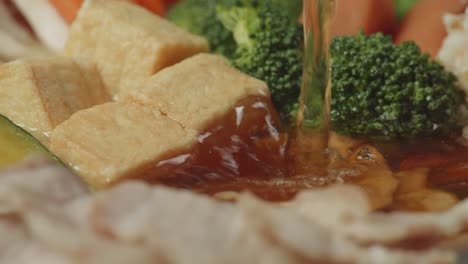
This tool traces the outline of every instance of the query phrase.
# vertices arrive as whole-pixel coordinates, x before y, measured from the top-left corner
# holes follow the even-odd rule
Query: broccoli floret
[[[235,54],[231,59],[233,65],[242,71],[247,73],[266,82],[269,86],[273,102],[285,121],[296,108],[300,90],[303,60],[303,26],[290,18],[287,12],[268,4],[255,5],[246,0],[243,5],[235,7],[229,7],[218,5],[217,12],[220,19],[227,29],[232,30],[237,47]]]
[[[276,8],[285,11],[292,18],[297,19],[302,9],[302,0],[247,0],[185,0],[177,3],[168,11],[167,18],[179,26],[194,34],[204,36],[208,41],[213,52],[223,55],[229,58],[233,55],[236,49],[236,45],[231,31],[225,28],[219,19],[216,10],[216,6],[222,6],[226,8],[236,6],[241,6],[248,2],[256,6],[260,6],[270,2]]]
[[[177,3],[169,10],[167,16],[170,21],[192,33],[203,36],[207,39],[213,52],[221,54],[228,57],[236,51],[236,45],[231,32],[223,26],[223,24],[218,20],[216,12],[216,7],[218,4],[229,7],[234,5],[238,0],[185,0]]]
[[[457,126],[456,118],[457,112],[464,101],[463,92],[456,87],[456,77],[445,70],[438,62],[429,60],[429,55],[423,54],[414,42],[406,42],[400,45],[393,44],[391,38],[378,33],[367,37],[362,32],[358,35],[338,37],[334,38],[330,47],[332,74],[332,88],[331,117],[333,129],[338,132],[346,134],[367,136],[385,139],[407,139],[422,136],[446,135]]]
[[[256,1],[258,6],[259,5],[269,6],[272,8],[277,9],[282,11],[292,19],[297,20],[302,12],[303,2],[302,0],[253,0],[251,1]]]

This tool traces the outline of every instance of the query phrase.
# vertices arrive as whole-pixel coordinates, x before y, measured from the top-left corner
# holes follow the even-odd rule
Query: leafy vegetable
[[[443,20],[444,14],[456,14],[463,13],[467,6],[464,1],[456,0],[419,0],[405,16],[395,34],[394,42],[398,44],[407,41],[414,41],[420,48],[423,52],[427,52],[431,54],[431,58],[436,58],[444,40],[447,36],[447,32]],[[427,28],[431,30],[422,30]]]
[[[49,3],[53,5],[56,10],[57,10],[67,23],[71,24],[75,19],[84,0],[49,0]],[[157,0],[125,0],[144,7],[155,14],[159,15],[163,15],[166,9],[166,5],[170,4],[169,1]]]
[[[447,134],[456,126],[457,113],[464,100],[463,92],[456,87],[456,76],[446,71],[437,61],[429,61],[429,54],[421,54],[420,50],[414,42],[406,42],[400,45],[393,45],[391,38],[378,33],[367,37],[362,33],[352,36],[335,37],[330,47],[332,70],[332,93],[331,118],[334,129],[338,132],[346,134],[369,136],[387,139],[404,138],[412,138],[418,136],[430,136]]]

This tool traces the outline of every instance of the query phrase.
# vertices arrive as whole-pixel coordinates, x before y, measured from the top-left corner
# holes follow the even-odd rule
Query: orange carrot
[[[73,22],[82,4],[83,0],[48,0],[57,10],[64,19],[69,23]],[[163,15],[166,8],[165,4],[163,0],[126,0],[124,1],[132,2],[141,6],[158,15]]]
[[[432,59],[436,56],[446,35],[446,32],[443,23],[443,15],[446,13],[459,13],[463,12],[467,5],[467,4],[459,0],[420,0],[408,13],[404,18],[397,32],[395,40],[396,43],[400,43],[404,41],[413,40],[418,44],[423,52],[430,52]]]
[[[359,0],[345,1],[337,1],[337,5],[331,29],[333,35],[345,35],[356,34],[361,28],[367,34],[373,33],[378,31],[389,32],[392,30],[395,23],[395,10],[392,0]]]
[[[378,32],[391,33],[393,32],[396,25],[396,11],[392,0],[342,0],[337,2],[336,9],[335,9],[331,23],[331,36],[344,35],[351,35],[355,34],[362,29],[367,34]],[[315,6],[315,0],[311,0],[311,7]],[[315,20],[313,19],[308,19],[309,23]]]
[[[67,23],[72,23],[75,18],[78,11],[83,1],[84,0],[49,0],[49,1],[57,10]]]
[[[144,7],[155,14],[159,15],[163,15],[165,12],[165,5],[164,1],[158,0],[127,0],[138,4],[143,7]]]
[[[165,5],[167,8],[174,4],[178,2],[178,0],[165,0],[164,3],[165,1]]]
[[[384,33],[388,34],[392,34],[396,28],[397,24],[397,19],[396,10],[394,4],[394,0],[383,0],[381,1],[380,2],[380,6],[381,18],[378,31],[384,32]]]

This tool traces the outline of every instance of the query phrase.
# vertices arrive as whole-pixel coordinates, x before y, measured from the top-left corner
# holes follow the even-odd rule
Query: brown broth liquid
[[[198,144],[187,159],[188,166],[182,166],[171,173],[170,177],[153,181],[175,187],[188,188],[211,194],[226,191],[235,191],[250,190],[267,199],[274,200],[282,200],[291,197],[290,193],[286,195],[281,190],[267,187],[270,182],[288,178],[290,174],[287,155],[288,137],[282,130],[279,116],[275,111],[269,98],[253,96],[242,100],[221,119],[213,121],[212,125],[199,135]]]
[[[272,201],[285,201],[290,199],[301,190],[318,188],[337,182],[352,182],[360,177],[356,172],[346,167],[336,168],[335,172],[325,175],[315,175],[308,173],[300,173],[309,170],[307,160],[302,160],[304,156],[302,152],[304,141],[300,141],[291,133],[286,133],[269,99],[264,97],[251,97],[241,101],[221,119],[213,121],[212,125],[200,134],[197,145],[189,155],[185,162],[171,171],[169,177],[147,178],[148,181],[179,188],[185,188],[212,195],[224,192],[233,192],[250,191],[262,198]],[[381,152],[393,172],[420,167],[429,168],[429,183],[431,187],[452,192],[460,198],[468,197],[468,147],[457,142],[457,137],[445,139],[433,139],[410,143],[382,143],[362,140],[360,145],[371,145]],[[298,141],[302,148],[298,148]],[[329,171],[334,168],[325,168]]]
[[[180,188],[187,188],[211,195],[228,191],[238,192],[248,190],[267,200],[274,201],[282,201],[291,199],[298,192],[304,189],[321,187],[333,181],[322,175],[301,174],[297,172],[309,170],[309,164],[298,162],[298,158],[302,159],[303,155],[297,155],[296,144],[291,144],[297,140],[291,137],[292,133],[286,133],[286,128],[282,127],[279,117],[275,111],[269,98],[261,97],[251,97],[238,102],[235,107],[223,117],[216,121],[199,136],[198,143],[184,163],[173,169],[167,177],[146,177],[147,181]]]
[[[429,169],[428,178],[429,187],[449,192],[454,194],[461,199],[468,197],[468,146],[466,141],[463,143],[460,135],[454,135],[450,137],[435,139],[420,139],[414,142],[398,143],[383,143],[375,142],[373,143],[384,155],[391,168],[394,172],[409,170],[416,168],[425,168]]]

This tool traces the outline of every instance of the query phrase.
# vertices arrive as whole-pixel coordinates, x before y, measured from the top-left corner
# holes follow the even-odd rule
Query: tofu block
[[[112,102],[77,112],[71,118],[60,125],[53,132],[51,138],[51,151],[68,164],[89,184],[95,188],[101,188],[117,182],[124,179],[138,177],[149,177],[156,179],[165,175],[176,166],[183,166],[191,150],[196,143],[196,131],[184,128],[174,121],[157,111],[137,104],[116,102]]]
[[[47,147],[49,143],[49,135],[56,126],[67,119],[76,111],[109,101],[109,97],[104,89],[98,72],[94,64],[81,60],[75,60],[64,57],[43,58],[19,60],[0,65],[0,113],[25,129]]]
[[[222,117],[229,111],[233,109],[240,100],[252,96],[263,96],[269,98],[270,94],[266,83],[241,72],[231,67],[224,58],[218,55],[204,54],[199,54],[161,71],[145,82],[143,86],[137,89],[124,89],[119,97],[124,101],[137,102],[157,109],[186,127],[195,129],[201,133],[212,121]]]
[[[72,56],[85,56],[91,58],[96,62],[101,73],[106,87],[112,96],[117,94],[121,86],[128,86],[133,87],[138,85],[140,81],[146,79],[162,69],[197,53],[209,50],[208,42],[203,38],[189,33],[166,20],[151,13],[145,9],[125,1],[93,0],[86,0],[71,28],[65,49],[65,53]]]

